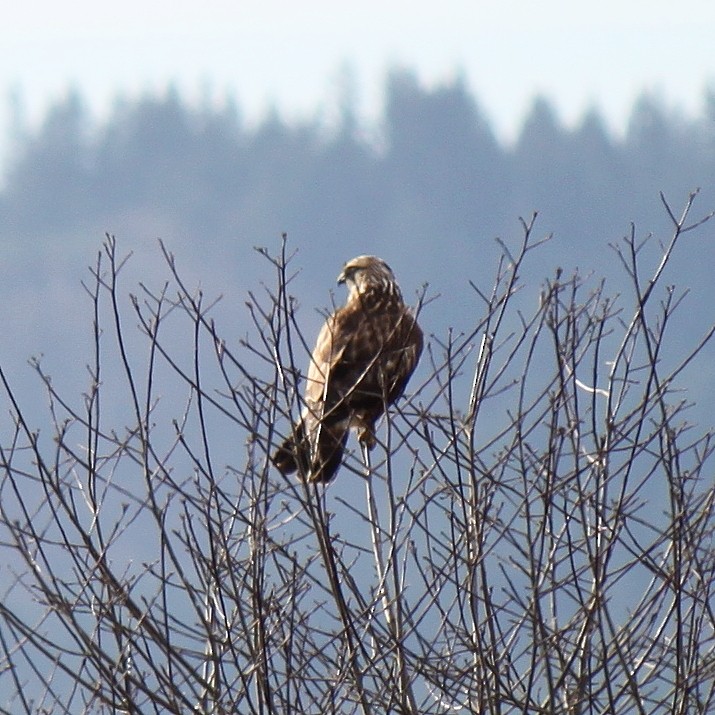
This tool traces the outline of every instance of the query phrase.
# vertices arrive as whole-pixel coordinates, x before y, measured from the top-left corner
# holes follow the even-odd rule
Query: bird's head
[[[385,292],[392,293],[398,291],[394,274],[386,262],[379,257],[367,255],[363,255],[352,259],[345,264],[337,279],[338,284],[347,284],[350,299],[355,295],[364,293],[369,290],[377,289]]]

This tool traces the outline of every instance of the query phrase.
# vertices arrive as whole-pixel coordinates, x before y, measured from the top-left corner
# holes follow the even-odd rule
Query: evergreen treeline
[[[119,103],[104,126],[92,126],[80,95],[73,92],[49,110],[40,129],[19,132],[2,195],[2,233],[8,238],[35,241],[40,236],[65,235],[89,226],[120,233],[129,214],[190,238],[200,248],[238,237],[254,243],[285,230],[321,244],[337,234],[369,236],[374,245],[419,247],[430,253],[446,241],[454,248],[502,233],[519,217],[538,209],[548,230],[562,236],[569,246],[580,243],[584,227],[599,247],[623,232],[629,221],[652,220],[659,190],[679,201],[693,187],[708,189],[715,183],[715,96],[709,94],[703,118],[683,119],[650,96],[636,102],[625,137],[612,137],[596,111],[589,112],[575,129],[563,128],[547,99],[536,99],[514,147],[501,145],[475,99],[461,81],[426,90],[410,72],[395,72],[387,79],[381,141],[372,143],[361,136],[353,109],[345,106],[341,125],[329,135],[317,122],[289,125],[273,114],[256,127],[244,127],[237,107],[190,106],[175,92]]]

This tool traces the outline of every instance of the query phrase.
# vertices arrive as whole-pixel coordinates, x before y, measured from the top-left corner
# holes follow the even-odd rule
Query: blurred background
[[[641,255],[643,270],[652,270],[671,229],[659,192],[679,211],[691,190],[701,187],[694,218],[715,209],[715,53],[711,52],[715,5],[695,0],[673,4],[664,0],[590,3],[446,0],[438,4],[369,1],[341,6],[326,1],[150,2],[127,0],[119,6],[72,0],[15,4],[0,26],[0,214],[1,298],[5,318],[0,363],[28,393],[36,381],[25,361],[42,353],[45,368],[78,394],[86,383],[91,341],[91,302],[82,287],[106,232],[116,235],[120,251],[134,253],[123,275],[127,296],[140,283],[160,287],[167,274],[156,239],[163,238],[188,282],[224,299],[218,309],[225,337],[238,339],[246,330],[245,296],[273,278],[270,268],[253,247],[279,248],[281,233],[287,232],[297,275],[291,286],[301,303],[301,322],[312,341],[342,262],[358,253],[378,253],[392,265],[408,298],[427,282],[435,300],[424,313],[425,332],[444,337],[449,329],[468,331],[481,308],[469,281],[489,290],[499,252],[495,237],[515,246],[521,238],[519,219],[538,211],[537,232],[554,238],[531,258],[526,275],[525,305],[537,300],[541,282],[559,268],[606,280],[606,294],[628,290],[616,254],[608,247],[634,228],[638,237],[654,236]],[[672,326],[675,344],[693,342],[712,320],[715,223],[685,240],[666,280],[688,292],[680,322]],[[694,395],[712,393],[712,360],[705,358],[689,378]]]

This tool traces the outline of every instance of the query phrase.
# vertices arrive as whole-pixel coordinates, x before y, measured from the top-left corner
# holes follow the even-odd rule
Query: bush
[[[48,395],[55,442],[48,445],[27,420],[7,374],[0,375],[12,406],[14,430],[1,441],[0,522],[5,590],[0,608],[0,704],[7,712],[440,713],[711,712],[715,706],[714,503],[711,468],[712,436],[687,425],[682,376],[714,332],[689,349],[668,344],[666,328],[680,306],[682,294],[661,286],[662,273],[683,235],[705,222],[691,220],[692,195],[680,219],[669,210],[674,232],[651,276],[640,269],[644,249],[633,231],[615,249],[633,288],[632,298],[609,299],[603,286],[576,274],[545,281],[538,306],[519,295],[529,255],[539,247],[532,222],[524,222],[521,245],[504,249],[490,293],[474,289],[476,319],[467,333],[433,336],[407,396],[387,415],[368,464],[352,453],[329,489],[281,477],[267,459],[300,408],[300,380],[311,346],[301,332],[290,288],[293,257],[260,252],[275,270],[275,283],[246,304],[253,327],[237,347],[219,331],[206,296],[185,286],[173,257],[163,248],[172,280],[158,290],[146,287],[126,305],[119,281],[123,266],[114,238],[108,237],[88,287],[93,304],[95,347],[88,390],[78,401],[63,395],[37,361]],[[141,341],[127,327],[127,312],[139,321]]]

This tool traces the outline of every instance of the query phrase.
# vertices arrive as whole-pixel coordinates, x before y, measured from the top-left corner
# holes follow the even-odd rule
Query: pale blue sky
[[[271,102],[288,115],[311,116],[321,103],[328,114],[340,67],[348,63],[356,72],[360,112],[368,119],[378,115],[385,72],[392,65],[410,66],[428,85],[462,72],[501,137],[512,138],[535,93],[550,96],[565,123],[573,123],[589,105],[599,106],[613,129],[622,130],[635,95],[650,89],[691,115],[700,112],[704,88],[715,81],[715,1],[703,0],[602,0],[598,2],[502,0],[419,2],[365,0],[348,3],[323,0],[206,0],[202,2],[134,0],[111,3],[83,0],[25,0],[5,9],[0,27],[0,91],[21,90],[29,118],[36,121],[50,101],[61,96],[70,84],[83,92],[95,117],[103,117],[116,93],[133,96],[147,89],[161,90],[172,80],[188,97],[197,97],[206,85],[217,97],[226,91],[234,94],[248,119],[259,119]],[[0,140],[5,141],[6,102],[0,103]]]

